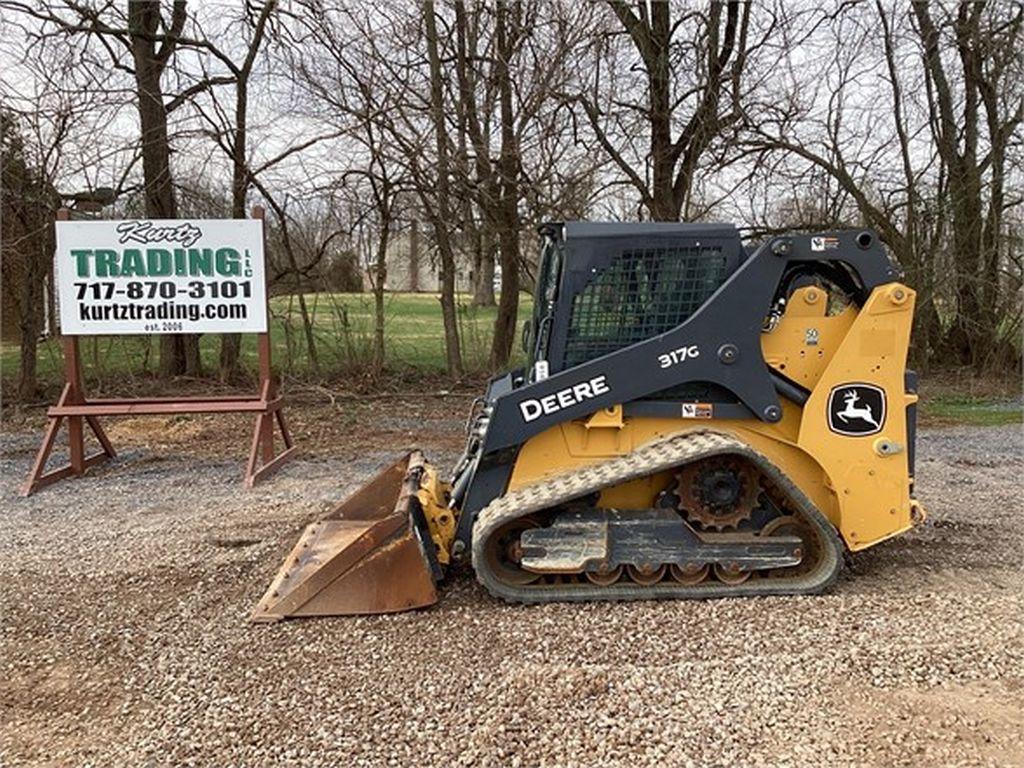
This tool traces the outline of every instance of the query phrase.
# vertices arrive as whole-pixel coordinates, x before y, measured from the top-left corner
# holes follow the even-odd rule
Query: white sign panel
[[[267,328],[263,236],[261,220],[208,220],[57,221],[55,271],[57,278],[61,332],[68,335],[266,332]]]

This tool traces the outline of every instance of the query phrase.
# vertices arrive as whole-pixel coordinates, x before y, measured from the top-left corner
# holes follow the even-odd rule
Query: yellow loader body
[[[785,471],[839,531],[850,550],[860,550],[905,531],[924,520],[923,508],[910,496],[914,477],[907,475],[907,407],[917,404],[918,396],[904,392],[904,357],[896,351],[908,348],[916,292],[896,282],[875,293],[860,311],[850,306],[836,315],[826,316],[826,295],[818,288],[798,288],[777,328],[761,337],[765,361],[813,391],[803,408],[783,401],[783,418],[773,425],[749,420],[715,420],[714,430],[726,432],[757,449]],[[510,481],[510,491],[536,483],[548,477],[615,456],[626,455],[647,442],[676,433],[706,429],[709,423],[703,419],[623,418],[621,405],[582,420],[561,424],[531,439],[522,448]],[[892,407],[887,418],[885,431],[870,439],[852,441],[829,430],[824,419],[803,417],[823,412],[830,391],[848,381],[880,382]],[[600,504],[612,507],[647,507],[667,481],[665,473],[603,490]],[[809,351],[803,343],[812,329],[818,332],[818,345]]]

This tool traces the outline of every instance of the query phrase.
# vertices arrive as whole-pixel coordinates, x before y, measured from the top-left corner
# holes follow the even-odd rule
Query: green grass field
[[[320,363],[319,376],[314,376],[310,365],[297,296],[274,297],[271,302],[271,333],[277,370],[299,379],[342,379],[367,372],[371,358],[374,322],[372,294],[307,294],[305,298],[314,320],[314,335]],[[439,299],[436,294],[387,294],[386,299],[386,366],[390,372],[435,375],[445,372],[444,339]],[[975,392],[967,385],[937,381],[923,393],[919,414],[924,425],[963,423],[981,426],[1020,423],[1023,418],[1019,400],[1009,391]],[[87,382],[115,385],[128,379],[153,374],[158,361],[158,338],[141,336],[83,337],[80,345]],[[467,295],[459,297],[459,318],[464,360],[469,373],[486,370],[496,308],[472,308]],[[38,363],[39,383],[53,387],[61,381],[62,362],[59,343],[53,339],[40,344]],[[18,375],[18,345],[5,343],[0,349],[0,368],[6,386]],[[209,375],[216,374],[219,349],[219,336],[204,336],[201,342],[204,370]],[[253,372],[256,366],[256,338],[249,334],[243,337],[243,364]],[[519,326],[533,308],[530,295],[521,294]],[[523,356],[517,339],[513,349],[513,366],[521,363]]]
[[[942,395],[934,398],[923,399],[920,405],[924,424],[966,424],[978,426],[995,426],[1020,423],[1024,420],[1020,401],[952,395]]]
[[[364,368],[371,359],[374,323],[373,294],[319,294],[304,296],[311,314],[321,376],[329,377]],[[437,294],[388,294],[385,299],[386,366],[390,369],[437,373],[445,371],[444,336],[439,299]],[[154,371],[158,360],[158,338],[141,336],[82,337],[81,348],[87,381],[146,375]],[[282,296],[271,299],[271,331],[275,366],[285,374],[308,377],[311,369],[297,296]],[[496,309],[471,307],[468,296],[459,296],[459,319],[464,361],[469,372],[486,369]],[[61,379],[62,363],[59,342],[52,339],[39,345],[38,372],[40,383],[51,384]],[[4,380],[17,377],[19,352],[17,344],[4,343],[0,349],[0,366]],[[216,372],[220,337],[209,335],[200,340],[204,372]],[[245,367],[256,369],[256,340],[254,335],[243,336],[242,356]],[[531,299],[525,292],[520,299],[519,325],[532,309]],[[522,358],[519,343],[514,344],[514,362]]]

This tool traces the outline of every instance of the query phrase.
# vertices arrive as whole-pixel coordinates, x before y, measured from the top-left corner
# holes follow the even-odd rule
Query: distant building
[[[422,227],[415,222],[412,226],[392,236],[387,252],[387,276],[385,282],[385,290],[391,292],[410,292],[439,293],[441,285],[438,255],[432,242],[423,236]],[[472,264],[468,254],[456,251],[456,292],[468,292],[472,291]],[[372,262],[364,266],[363,282],[365,290],[372,291],[371,275],[373,267]]]

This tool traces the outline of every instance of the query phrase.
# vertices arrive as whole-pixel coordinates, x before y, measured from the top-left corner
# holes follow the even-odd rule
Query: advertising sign
[[[267,326],[262,221],[238,219],[216,220],[189,220],[57,221],[55,271],[59,302],[61,332],[66,335],[266,332]]]

